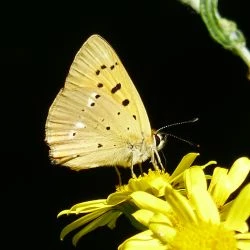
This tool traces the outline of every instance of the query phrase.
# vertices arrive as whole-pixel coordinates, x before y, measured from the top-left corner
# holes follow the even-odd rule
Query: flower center
[[[182,229],[178,231],[172,242],[170,242],[170,248],[168,249],[175,250],[220,250],[224,249],[231,250],[237,250],[236,244],[236,240],[234,236],[234,232],[226,229],[221,225],[216,225],[209,223],[204,222],[197,225],[193,224],[185,225]]]

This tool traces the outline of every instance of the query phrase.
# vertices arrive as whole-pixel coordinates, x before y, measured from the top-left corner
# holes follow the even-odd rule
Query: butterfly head
[[[165,145],[167,141],[167,135],[166,133],[162,133],[157,131],[153,131],[153,135],[157,151],[160,151]]]

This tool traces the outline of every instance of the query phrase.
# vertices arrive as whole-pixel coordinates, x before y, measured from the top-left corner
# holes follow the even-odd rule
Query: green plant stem
[[[183,3],[188,5],[193,8],[196,12],[200,14],[202,19],[204,22],[212,38],[226,49],[231,50],[235,54],[241,57],[241,59],[245,62],[250,70],[250,52],[246,45],[246,40],[242,32],[238,28],[236,23],[228,19],[221,17],[218,11],[218,0],[181,0]]]

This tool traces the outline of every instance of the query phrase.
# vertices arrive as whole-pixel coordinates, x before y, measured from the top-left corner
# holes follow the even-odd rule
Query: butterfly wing
[[[50,147],[50,156],[55,163],[65,165],[75,169],[88,168],[107,165],[114,165],[131,166],[131,163],[137,163],[137,159],[133,159],[133,145],[139,145],[139,151],[142,151],[142,155],[138,159],[143,158],[144,160],[149,157],[151,153],[148,147],[143,147],[153,143],[151,128],[146,111],[139,95],[134,85],[116,53],[104,39],[97,35],[92,35],[83,45],[77,54],[72,64],[63,89],[59,92],[50,109],[46,123],[46,141]]]

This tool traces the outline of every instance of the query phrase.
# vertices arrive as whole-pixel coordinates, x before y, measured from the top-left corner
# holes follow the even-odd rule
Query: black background
[[[202,164],[210,160],[217,160],[219,165],[229,167],[237,157],[250,155],[250,114],[249,105],[250,83],[246,78],[247,68],[240,58],[225,50],[211,39],[199,16],[189,8],[176,1],[135,2],[116,2],[96,1],[91,4],[69,1],[56,6],[32,5],[10,5],[2,10],[1,29],[1,146],[1,245],[8,249],[14,249],[22,247],[26,249],[116,249],[121,242],[136,232],[124,218],[119,219],[115,231],[104,228],[95,231],[84,237],[76,248],[72,246],[70,236],[61,242],[59,238],[60,230],[71,220],[55,218],[58,212],[82,201],[104,198],[114,190],[118,180],[113,168],[100,168],[79,172],[75,172],[63,167],[52,166],[48,158],[48,149],[44,142],[44,127],[49,107],[62,86],[75,54],[87,38],[94,33],[100,34],[109,42],[119,55],[135,84],[142,98],[151,121],[152,127],[156,128],[176,122],[199,117],[199,122],[170,129],[167,131],[201,145],[199,149],[171,138],[163,151],[166,158],[168,169],[170,173],[184,154],[193,151],[201,152],[196,162]],[[221,14],[237,22],[250,44],[249,9],[246,1],[219,1]],[[124,178],[128,178],[129,170],[122,170]]]

